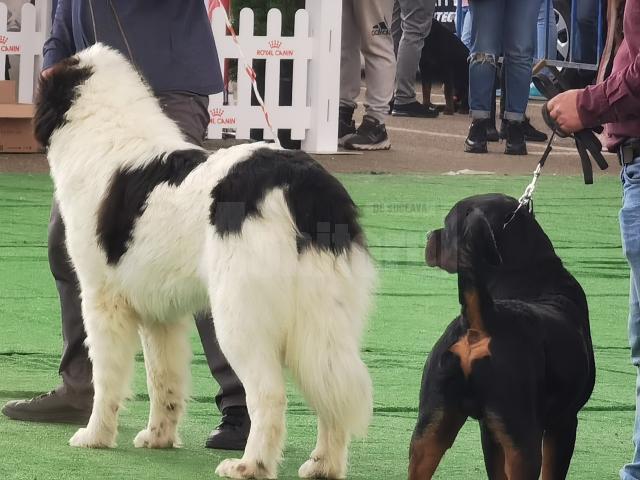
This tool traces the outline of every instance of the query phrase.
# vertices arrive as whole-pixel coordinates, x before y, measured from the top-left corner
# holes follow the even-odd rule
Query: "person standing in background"
[[[120,51],[141,71],[157,97],[166,115],[176,122],[186,138],[195,145],[202,146],[209,122],[208,95],[222,91],[223,85],[215,43],[203,0],[183,0],[179,2],[158,2],[154,0],[57,0],[51,35],[44,45],[44,76],[54,64],[99,41]],[[58,291],[61,305],[63,350],[59,370],[63,383],[52,391],[31,399],[9,402],[2,409],[3,414],[13,419],[25,421],[86,424],[91,413],[93,401],[92,368],[85,343],[86,335],[83,323],[78,281],[67,255],[64,224],[57,203],[54,198],[49,227],[48,243],[49,263]],[[213,322],[209,314],[203,313],[196,316],[196,323],[210,370],[221,387],[215,401],[222,413],[222,421],[206,441],[206,447],[235,450],[244,450],[250,426],[243,386],[227,362],[216,340]]]
[[[426,38],[430,34],[436,0],[395,0],[393,14],[393,38],[399,38],[395,49],[397,53],[397,68],[395,90],[392,112],[393,116],[411,117],[434,118],[438,116],[438,110],[431,105],[425,105],[417,100],[415,89],[416,77],[419,67],[419,63]]]
[[[472,17],[472,43],[469,68],[470,104],[472,121],[464,148],[468,153],[487,153],[487,132],[495,102],[494,97],[497,62],[501,53],[505,56],[503,65],[506,84],[504,122],[504,135],[506,140],[505,153],[512,155],[527,155],[525,136],[525,115],[529,97],[529,90],[532,74],[532,64],[536,46],[537,22],[542,0],[470,0],[470,6]]]
[[[393,8],[393,0],[343,0],[340,88],[339,124],[338,141],[345,149],[356,150],[385,150],[391,147],[385,124],[393,91],[396,68],[391,32],[389,27]],[[366,81],[365,112],[361,125],[356,129],[353,117],[361,87],[361,53],[364,58],[364,68]]]

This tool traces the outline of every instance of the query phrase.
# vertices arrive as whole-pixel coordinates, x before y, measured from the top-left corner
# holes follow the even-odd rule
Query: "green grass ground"
[[[406,479],[408,444],[417,413],[418,392],[424,359],[436,339],[458,311],[455,277],[425,266],[422,257],[426,230],[440,226],[445,214],[457,199],[476,193],[498,191],[518,196],[529,179],[522,177],[464,177],[372,175],[342,175],[342,179],[363,211],[363,222],[381,277],[376,306],[366,333],[364,358],[370,369],[375,385],[375,414],[368,438],[353,443],[350,474],[351,479]],[[598,370],[597,385],[591,400],[580,416],[579,434],[570,479],[614,479],[631,452],[634,394],[634,369],[629,365],[626,332],[628,269],[621,253],[617,217],[621,189],[615,176],[600,178],[595,185],[586,188],[579,178],[543,176],[537,193],[536,214],[566,264],[582,284],[588,294]],[[56,385],[60,347],[59,304],[47,264],[46,231],[52,188],[48,176],[0,175],[0,402],[29,396]],[[0,418],[0,479],[136,479],[213,478],[215,465],[226,455],[201,448],[204,440],[219,417],[212,400],[216,387],[206,367],[201,347],[194,335],[193,396],[182,430],[184,448],[171,451],[136,450],[132,446],[133,435],[145,425],[148,405],[142,361],[139,357],[133,397],[122,415],[118,449],[107,451],[76,450],[66,445],[75,427],[21,423]],[[287,443],[281,478],[297,478],[295,473],[314,445],[315,426],[313,417],[298,394],[290,387]],[[484,472],[477,424],[469,420],[438,472],[438,479],[484,478]]]

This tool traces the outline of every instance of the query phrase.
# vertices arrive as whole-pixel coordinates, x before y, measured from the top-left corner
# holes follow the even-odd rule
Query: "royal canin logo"
[[[255,52],[257,57],[279,57],[290,58],[295,55],[295,51],[292,49],[283,48],[283,42],[275,39],[268,42],[269,49],[259,49]]]
[[[20,53],[20,46],[18,45],[13,45],[8,43],[9,39],[7,36],[1,35],[0,36],[0,53],[5,53],[16,54]]]
[[[236,121],[235,117],[224,117],[225,110],[222,108],[214,108],[210,110],[210,123],[215,125],[226,126],[235,125]]]

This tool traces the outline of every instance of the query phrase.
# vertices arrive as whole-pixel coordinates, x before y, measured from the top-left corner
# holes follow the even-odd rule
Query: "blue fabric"
[[[222,92],[223,84],[215,43],[203,0],[112,0],[131,48],[133,59],[155,92],[184,91],[205,95]],[[87,0],[58,0],[50,38],[46,41],[43,50],[45,68],[95,43],[89,7]],[[97,40],[121,51],[125,56],[129,57],[128,51],[108,0],[92,0],[95,13]]]
[[[537,29],[537,46],[536,59],[545,59],[556,60],[557,52],[557,26],[555,20],[555,15],[552,0],[543,0],[538,16]]]
[[[470,105],[472,118],[490,118],[492,95],[496,72],[496,62],[502,52],[504,59],[506,90],[506,106],[504,119],[522,121],[528,102],[534,52],[536,46],[537,20],[542,0],[485,0],[481,2],[470,2],[473,18],[471,32],[472,39],[470,69]],[[490,58],[478,59],[473,56],[478,53],[485,54]]]
[[[462,23],[461,40],[469,50],[471,47],[471,35],[472,15],[469,7],[462,7]]]
[[[623,205],[619,216],[622,240],[623,251],[628,261],[630,268],[629,322],[628,327],[629,342],[631,349],[631,358],[633,366],[640,367],[640,230],[640,163],[624,166],[621,176],[623,187]],[[620,472],[620,480],[640,480],[640,370],[636,380],[636,412],[633,438],[634,448],[634,454],[632,462],[624,466]]]
[[[572,47],[573,53],[572,59],[574,62],[596,64],[597,62],[597,22],[598,14],[597,10],[598,4],[598,0],[581,0],[576,3],[576,18],[577,22],[574,43]]]

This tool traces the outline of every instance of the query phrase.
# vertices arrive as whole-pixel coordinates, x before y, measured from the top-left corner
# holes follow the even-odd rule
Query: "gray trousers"
[[[87,349],[84,344],[86,338],[81,311],[81,303],[77,277],[69,261],[65,243],[65,228],[56,202],[54,197],[48,234],[48,253],[50,266],[60,298],[62,322],[63,348],[59,371],[66,387],[79,394],[93,394],[92,369]],[[197,327],[209,367],[220,388],[216,398],[216,404],[221,411],[230,407],[246,405],[245,393],[242,385],[222,353],[216,339],[213,321],[209,313],[202,313],[195,316]],[[208,97],[185,92],[166,92],[158,95],[164,112],[177,123],[188,140],[197,145],[202,145],[209,120],[208,109]]]
[[[396,43],[395,48],[397,55],[397,67],[395,91],[395,103],[401,105],[411,103],[416,101],[415,87],[416,75],[425,39],[430,33],[436,0],[395,0],[392,26],[394,39]]]
[[[393,0],[343,0],[340,87],[340,105],[355,109],[357,105],[356,100],[360,94],[361,78],[361,52],[365,62],[366,93],[365,98],[365,113],[384,124],[389,108],[389,103],[392,97],[395,75],[395,59],[390,27],[392,18]]]

